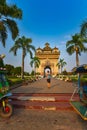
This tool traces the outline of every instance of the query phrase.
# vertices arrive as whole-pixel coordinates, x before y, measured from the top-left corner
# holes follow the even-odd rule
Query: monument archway
[[[44,69],[44,76],[45,78],[46,74],[48,70],[51,74],[52,73],[51,70],[50,66],[46,66]]]
[[[58,67],[55,65],[57,64],[59,59],[60,53],[59,49],[57,47],[51,48],[49,44],[50,43],[46,43],[44,48],[40,48],[40,47],[37,49],[36,50],[35,56],[39,58],[40,62],[40,64],[39,68],[36,68],[36,73],[40,73],[43,77],[45,73],[44,73],[47,68],[50,69],[52,75],[57,75],[59,72]]]

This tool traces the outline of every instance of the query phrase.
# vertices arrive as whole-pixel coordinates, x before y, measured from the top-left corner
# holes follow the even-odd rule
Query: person
[[[51,78],[50,71],[47,71],[47,87],[50,88],[51,86]]]

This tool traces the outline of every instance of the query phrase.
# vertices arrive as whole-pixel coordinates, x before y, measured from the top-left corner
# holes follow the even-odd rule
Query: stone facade
[[[48,69],[49,69],[52,75],[55,75],[59,73],[58,66],[55,65],[57,64],[59,59],[60,53],[59,49],[55,47],[56,48],[51,48],[49,44],[50,43],[46,43],[44,48],[40,48],[40,46],[37,50],[36,48],[36,52],[35,56],[39,58],[40,62],[40,64],[39,68],[36,68],[36,74],[38,72],[42,75],[44,76],[47,68]]]

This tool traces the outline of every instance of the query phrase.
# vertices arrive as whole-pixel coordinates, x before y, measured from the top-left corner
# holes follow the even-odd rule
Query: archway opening
[[[44,69],[44,77],[46,77],[46,74],[48,70],[51,74],[51,70],[50,66],[46,66]]]

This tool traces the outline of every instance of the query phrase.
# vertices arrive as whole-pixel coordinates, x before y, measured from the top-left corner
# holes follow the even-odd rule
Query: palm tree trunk
[[[79,66],[79,61],[78,52],[76,50],[76,66]]]
[[[21,78],[24,79],[24,51],[22,54],[22,61],[21,74]]]

